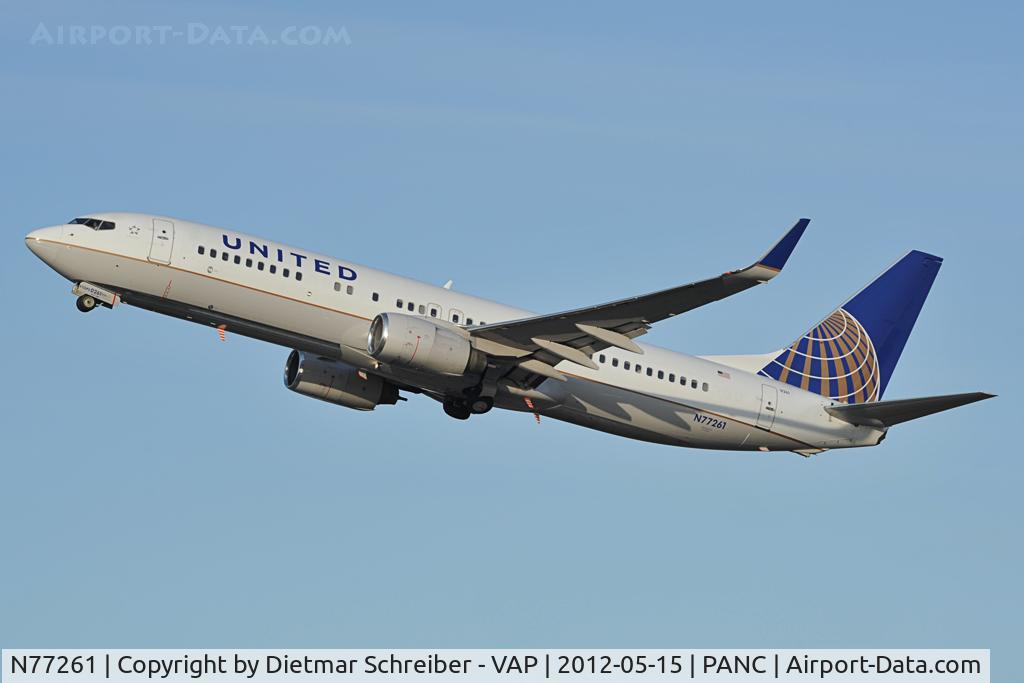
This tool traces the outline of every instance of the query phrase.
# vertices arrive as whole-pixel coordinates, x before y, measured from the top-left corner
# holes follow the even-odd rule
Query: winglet
[[[802,218],[758,261],[757,265],[767,267],[777,271],[782,269],[808,226],[810,219]]]

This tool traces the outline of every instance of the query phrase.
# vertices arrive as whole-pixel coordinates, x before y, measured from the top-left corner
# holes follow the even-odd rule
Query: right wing
[[[588,367],[595,367],[589,357],[595,352],[613,346],[639,353],[643,352],[631,339],[645,333],[654,323],[727,297],[772,279],[780,272],[809,223],[809,219],[800,219],[761,259],[747,267],[704,280],[647,294],[598,305],[557,313],[468,328],[480,348],[490,355],[512,359],[522,368],[516,379],[521,380],[530,374],[563,379],[552,366],[563,360],[569,360]]]

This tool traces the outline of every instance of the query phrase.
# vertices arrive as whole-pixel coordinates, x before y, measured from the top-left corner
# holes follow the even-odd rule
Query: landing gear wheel
[[[82,295],[77,299],[76,304],[78,310],[84,313],[90,312],[96,307],[97,303],[96,299],[92,296],[88,295]]]
[[[460,401],[454,401],[449,399],[443,402],[443,408],[446,414],[456,419],[465,420],[469,418],[471,413],[469,405]]]
[[[494,401],[492,397],[480,396],[470,402],[470,409],[473,414],[483,414],[489,411],[493,406]]]

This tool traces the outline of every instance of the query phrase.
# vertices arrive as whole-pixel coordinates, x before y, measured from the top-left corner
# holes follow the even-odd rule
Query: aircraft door
[[[777,410],[777,389],[771,385],[763,384],[762,389],[761,403],[756,426],[766,429],[771,429],[774,423]]]
[[[173,245],[174,235],[174,226],[173,222],[162,219],[153,219],[153,230],[151,246],[149,256],[149,260],[154,262],[166,264],[170,263]]]

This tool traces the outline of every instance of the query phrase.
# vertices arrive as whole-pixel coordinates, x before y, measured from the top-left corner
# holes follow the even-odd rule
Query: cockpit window
[[[78,224],[87,226],[94,230],[114,230],[116,225],[112,222],[93,218],[79,217],[70,221],[69,224]]]

